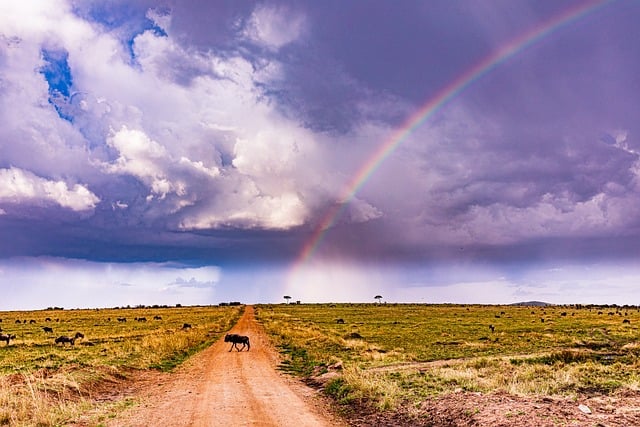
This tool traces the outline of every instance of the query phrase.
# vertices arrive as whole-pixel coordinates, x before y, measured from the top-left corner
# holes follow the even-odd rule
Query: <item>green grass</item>
[[[586,308],[552,306],[546,307],[435,305],[358,304],[280,305],[258,306],[257,315],[274,341],[283,351],[286,370],[304,376],[320,374],[338,360],[345,367],[341,375],[325,388],[342,403],[358,398],[374,401],[381,408],[392,407],[400,401],[418,401],[427,397],[456,390],[481,391],[503,390],[519,394],[569,394],[581,392],[611,393],[622,388],[636,389],[639,385],[640,347],[638,336],[640,314],[636,309]]]
[[[145,369],[153,367],[167,369],[175,366],[191,354],[217,339],[234,324],[240,314],[240,307],[183,307],[166,309],[123,309],[15,312],[0,312],[2,332],[17,335],[9,346],[0,343],[0,373],[29,372],[40,369],[54,370],[71,365],[83,367],[92,366],[118,366]],[[76,340],[75,346],[54,344],[55,338],[62,335],[72,336],[77,332],[82,332],[86,338]],[[184,323],[191,323],[194,328],[187,330],[181,329]],[[54,333],[46,333],[42,330],[44,326],[53,328]],[[15,324],[16,319],[27,320],[27,324]],[[135,322],[136,318],[146,317],[146,322]],[[127,322],[118,322],[117,317],[126,318]],[[154,316],[160,316],[162,320],[154,320]],[[52,321],[45,321],[48,316]],[[35,319],[33,324],[28,322]]]
[[[244,307],[187,307],[87,310],[49,310],[25,312],[0,312],[2,332],[17,335],[10,345],[0,344],[0,425],[43,426],[65,424],[89,409],[96,410],[90,397],[94,386],[103,382],[120,381],[134,369],[148,369],[171,370],[191,355],[214,342],[235,324]],[[55,344],[55,338],[62,335],[74,336],[76,332],[82,332],[86,338],[77,340],[74,346]],[[53,333],[44,333],[44,326],[53,328]],[[192,329],[183,329],[184,323],[192,324]],[[142,323],[133,319],[144,317],[148,320]],[[118,322],[117,317],[126,318],[127,322]],[[162,319],[153,320],[156,315]]]

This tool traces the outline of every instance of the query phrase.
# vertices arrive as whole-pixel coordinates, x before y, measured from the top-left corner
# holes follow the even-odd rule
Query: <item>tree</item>
[[[286,296],[285,294],[284,298],[287,302],[288,305],[289,301],[292,297],[287,295]]]
[[[377,295],[373,298],[375,299],[379,302],[377,303],[380,303],[382,298],[382,296],[381,295]]]

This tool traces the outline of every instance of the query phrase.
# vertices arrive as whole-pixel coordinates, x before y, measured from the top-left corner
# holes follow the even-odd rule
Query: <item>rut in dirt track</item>
[[[249,336],[251,341],[251,351],[229,352],[230,343],[224,343],[222,338],[207,349],[191,358],[176,372],[167,376],[165,380],[146,389],[140,397],[144,403],[129,410],[110,422],[108,426],[248,426],[324,426],[339,425],[335,420],[327,418],[312,397],[312,392],[304,386],[284,377],[276,371],[277,357],[262,328],[255,320],[253,307],[247,306],[243,315],[230,332]]]

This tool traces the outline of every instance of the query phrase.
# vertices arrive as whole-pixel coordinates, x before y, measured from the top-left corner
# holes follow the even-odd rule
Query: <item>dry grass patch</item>
[[[133,370],[161,369],[170,370],[192,354],[214,342],[234,324],[242,313],[242,307],[179,307],[181,308],[52,311],[18,312],[0,312],[2,330],[17,335],[9,346],[0,345],[0,425],[39,426],[64,425],[88,412],[95,413],[97,417],[120,405],[118,401],[95,401],[113,384],[117,384]],[[54,344],[55,337],[62,335],[72,336],[81,331],[85,337],[77,339],[74,346]],[[34,323],[15,323],[15,319],[33,319]],[[44,326],[53,328],[54,333],[43,332]],[[118,322],[117,317],[126,318],[127,322]],[[185,323],[191,324],[193,328],[183,329]],[[147,318],[136,322],[135,318]]]
[[[522,396],[541,395],[571,396],[580,393],[610,393],[626,389],[636,390],[640,381],[640,344],[637,340],[640,312],[634,309],[614,310],[614,315],[600,314],[599,308],[429,305],[334,304],[330,305],[280,305],[260,306],[257,310],[258,317],[274,341],[282,350],[291,372],[308,376],[322,374],[338,359],[345,368],[324,388],[340,402],[369,401],[379,408],[393,408],[408,402],[414,404],[426,398],[461,391],[486,393],[500,391]]]

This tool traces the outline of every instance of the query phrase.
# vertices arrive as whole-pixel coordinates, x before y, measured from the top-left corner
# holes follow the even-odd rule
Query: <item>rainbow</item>
[[[591,0],[568,9],[554,16],[532,29],[521,34],[484,58],[441,89],[413,114],[377,148],[356,173],[343,187],[336,202],[326,211],[299,253],[293,268],[294,269],[303,264],[313,255],[321,243],[328,229],[332,226],[343,210],[379,167],[415,129],[422,125],[429,118],[473,83],[490,72],[499,65],[563,27],[571,24],[617,0]]]

